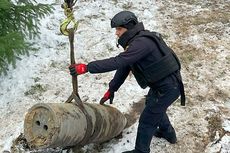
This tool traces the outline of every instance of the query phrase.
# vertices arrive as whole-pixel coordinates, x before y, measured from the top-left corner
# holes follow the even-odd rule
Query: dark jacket
[[[143,31],[145,31],[142,23],[138,23],[133,29],[129,30],[122,35],[117,42],[126,50],[115,57],[114,57],[102,60],[94,61],[89,63],[88,66],[88,71],[91,73],[102,73],[117,70],[115,74],[113,79],[110,81],[109,85],[109,89],[112,91],[117,91],[119,88],[123,83],[128,75],[130,71],[132,71],[133,66],[137,64],[141,67],[144,68],[148,66],[152,63],[158,60],[163,56],[156,44],[153,41],[153,40],[147,37],[135,37]],[[155,88],[159,87],[165,84],[170,84],[175,83],[176,78],[172,75],[170,75],[166,77],[155,83],[152,87]]]

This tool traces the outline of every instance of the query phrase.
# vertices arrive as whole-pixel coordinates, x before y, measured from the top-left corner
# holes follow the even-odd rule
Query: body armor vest
[[[180,70],[181,66],[178,58],[171,48],[167,46],[167,45],[161,37],[159,33],[146,31],[142,31],[141,33],[134,37],[148,37],[152,39],[157,45],[159,49],[163,56],[156,61],[148,65],[145,69],[141,68],[138,64],[135,64],[131,66],[132,71],[138,83],[142,88],[146,88],[146,87],[151,85],[155,83],[173,73],[179,70]]]

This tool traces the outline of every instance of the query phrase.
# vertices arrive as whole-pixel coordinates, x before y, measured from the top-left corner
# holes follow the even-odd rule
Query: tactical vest
[[[156,61],[150,64],[144,69],[140,66],[137,64],[135,64],[131,66],[132,72],[134,75],[138,83],[142,88],[147,88],[145,87],[150,86],[164,78],[174,73],[175,74],[179,84],[180,84],[181,100],[181,104],[185,106],[185,100],[184,87],[181,79],[180,72],[181,66],[180,62],[178,58],[172,49],[169,47],[167,45],[164,41],[159,33],[146,31],[142,31],[141,33],[136,36],[133,40],[138,37],[147,37],[152,39],[156,44],[163,56]]]

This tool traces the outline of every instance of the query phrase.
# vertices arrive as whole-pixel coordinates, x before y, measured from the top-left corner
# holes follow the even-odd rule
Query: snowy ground
[[[146,29],[153,30],[160,32],[164,35],[168,43],[175,50],[182,61],[182,71],[185,84],[187,99],[188,101],[186,107],[181,107],[178,101],[168,111],[171,120],[177,132],[178,142],[176,145],[171,145],[162,139],[153,138],[151,145],[152,153],[162,152],[179,153],[198,153],[202,152],[211,153],[230,153],[230,51],[230,15],[229,11],[230,7],[230,0],[204,0],[200,1],[196,0],[167,0],[162,1],[146,0],[134,0],[131,2],[127,0],[122,1],[118,0],[109,1],[79,0],[76,7],[75,17],[80,21],[80,25],[75,37],[75,43],[76,61],[86,63],[93,60],[107,58],[118,54],[122,49],[116,48],[115,30],[110,28],[110,20],[113,15],[121,10],[126,9],[133,11],[145,25]],[[37,103],[44,103],[53,102],[60,103],[65,101],[71,92],[71,78],[68,72],[67,68],[69,64],[69,49],[68,38],[60,34],[59,29],[59,25],[64,16],[63,10],[60,8],[61,0],[49,1],[54,4],[55,9],[54,13],[42,21],[41,32],[41,38],[37,40],[37,47],[40,48],[38,52],[31,53],[29,57],[23,55],[22,60],[17,62],[17,68],[9,71],[8,76],[0,76],[0,110],[1,114],[0,119],[0,153],[4,150],[10,150],[13,140],[18,137],[23,130],[23,125],[24,115],[28,108]],[[115,72],[110,73],[93,75],[87,74],[78,77],[80,95],[85,102],[94,103],[98,103],[101,97],[108,88],[108,83]],[[132,75],[125,81],[125,83],[115,95],[114,106],[124,113],[130,111],[133,103],[137,103],[148,92],[139,88]],[[98,148],[93,145],[89,145],[83,148],[84,152],[118,153],[134,148],[136,132],[138,123],[136,123],[124,131],[123,139],[114,139]],[[38,0],[38,2],[47,3],[45,0]],[[21,148],[21,152],[26,152]],[[11,152],[19,152],[18,150]]]

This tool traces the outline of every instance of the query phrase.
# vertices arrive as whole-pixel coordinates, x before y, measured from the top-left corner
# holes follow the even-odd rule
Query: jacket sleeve
[[[112,80],[110,81],[109,86],[109,90],[113,92],[117,91],[124,82],[127,77],[129,73],[131,68],[129,66],[127,67],[123,67],[118,69],[115,74]]]
[[[152,40],[149,39],[144,37],[140,37],[136,39],[129,45],[129,46],[127,50],[121,53],[115,57],[112,57],[107,59],[94,61],[89,63],[88,66],[88,71],[91,73],[102,73],[120,69],[120,68],[125,67],[127,67],[133,64],[139,60],[145,57],[151,53],[153,52],[153,44]]]

